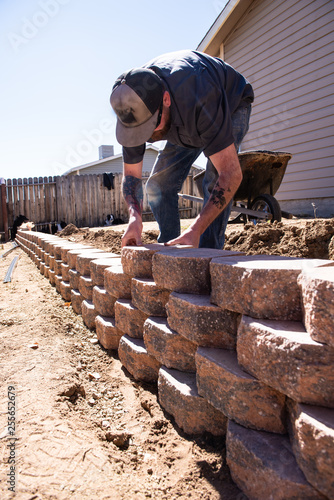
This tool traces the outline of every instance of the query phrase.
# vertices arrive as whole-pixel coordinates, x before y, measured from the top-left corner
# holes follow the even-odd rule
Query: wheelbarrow
[[[230,218],[229,223],[235,223],[251,221],[255,223],[260,219],[275,221],[281,221],[282,216],[286,218],[292,218],[292,215],[286,212],[282,212],[279,204],[277,200],[274,196],[280,186],[285,173],[288,162],[291,158],[292,154],[285,152],[259,151],[246,151],[238,154],[238,156],[243,174],[243,179],[235,195],[231,212],[239,214]],[[201,198],[193,196],[180,194],[182,198],[188,199],[199,202],[203,202],[203,189],[202,185],[204,177],[205,171],[195,174],[194,179]]]

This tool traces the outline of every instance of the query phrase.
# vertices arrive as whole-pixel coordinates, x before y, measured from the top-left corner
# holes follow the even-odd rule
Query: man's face
[[[151,137],[147,142],[154,142],[163,140],[165,136],[169,130],[171,126],[171,117],[170,108],[164,106],[161,121],[159,125],[154,131]]]

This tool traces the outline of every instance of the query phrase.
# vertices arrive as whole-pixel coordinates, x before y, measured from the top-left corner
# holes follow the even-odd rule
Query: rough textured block
[[[277,391],[262,383],[242,370],[237,361],[237,356],[235,352],[221,349],[199,347],[196,354],[196,376],[198,392],[213,406],[222,412],[229,418],[246,427],[278,433],[286,433],[285,418],[285,396]]]
[[[144,342],[148,353],[157,359],[160,363],[168,368],[174,368],[181,371],[186,371],[195,372],[195,356],[197,345],[190,341],[171,329],[167,323],[167,318],[151,317],[144,322]]]
[[[54,278],[55,282],[55,287],[57,292],[60,293],[60,284],[62,280],[62,276],[60,275],[55,274]]]
[[[123,335],[120,341],[118,352],[119,358],[122,364],[135,379],[148,382],[156,382],[158,378],[160,363],[154,358],[148,354],[142,339],[131,339],[128,335]]]
[[[63,279],[60,283],[60,293],[63,299],[68,302],[71,301],[71,287],[69,282],[65,282]]]
[[[243,256],[212,260],[210,266],[212,285],[211,301],[221,307],[257,318],[277,319],[302,321],[302,313],[299,287],[297,281],[298,276],[304,268],[313,267],[324,261],[313,259],[308,259],[285,257],[270,255],[255,255],[253,256]]]
[[[61,261],[62,259],[63,263],[68,264],[68,252],[72,250],[87,250],[94,249],[94,247],[77,243],[71,243],[73,244],[68,243],[65,247],[65,244],[61,249]]]
[[[330,499],[334,499],[334,410],[330,409],[297,403],[290,400],[288,405],[290,417],[290,439],[292,443],[292,448],[298,464],[307,479],[316,489],[320,491]]]
[[[130,300],[124,299],[118,299],[115,304],[115,318],[117,327],[124,333],[133,338],[143,338],[143,330],[144,324],[149,315],[143,312],[134,306]]]
[[[106,349],[117,350],[119,345],[120,340],[122,336],[122,332],[115,326],[115,322],[114,318],[106,317],[99,315],[95,318],[96,331],[97,337],[101,345]]]
[[[55,286],[55,272],[50,269],[49,270],[49,280],[51,285],[54,286]],[[39,265],[40,264],[37,264],[37,268]]]
[[[48,260],[48,264],[51,270],[55,270],[54,266],[55,258],[53,256],[49,255]],[[41,257],[41,264],[45,265],[45,255],[44,253]]]
[[[92,248],[83,248],[79,249],[75,248],[77,249],[72,249],[67,252],[67,264],[69,265],[70,269],[76,269],[76,266],[77,256],[86,253],[101,253],[101,250]]]
[[[236,345],[237,331],[241,316],[240,314],[231,311],[223,310],[210,302],[210,296],[206,295],[184,294],[173,292],[170,296],[166,307],[168,320],[170,327],[188,339],[201,346],[216,347],[227,349],[235,349]]]
[[[236,252],[205,248],[201,249],[197,248],[174,248],[170,247],[153,255],[152,268],[153,278],[159,287],[183,293],[210,294],[211,287],[210,272],[210,262],[213,258],[234,255],[243,255],[238,252]]]
[[[99,315],[107,317],[114,317],[115,313],[115,309],[114,306],[117,299],[109,294],[103,287],[97,286],[93,286],[93,298],[92,300],[95,308]]]
[[[334,347],[334,267],[321,267],[306,271],[300,274],[298,281],[302,291],[303,321],[306,329],[314,340],[325,343]]]
[[[82,313],[82,303],[84,299],[84,297],[80,294],[79,290],[73,289],[71,289],[71,304],[73,309],[76,314],[81,315]]]
[[[85,252],[77,255],[75,268],[79,273],[80,275],[85,276],[89,276],[90,278],[90,262],[96,258],[103,258],[106,252],[103,252],[101,249],[100,252],[93,251],[91,252]]]
[[[117,265],[121,266],[121,258],[116,254],[109,253],[102,258],[95,259],[90,262],[90,275],[94,285],[104,286],[104,270],[112,265],[113,266]]]
[[[69,282],[69,268],[68,264],[61,263],[61,273],[63,280]]]
[[[265,500],[269,499],[280,500],[325,500],[324,496],[315,490],[306,480],[304,475],[298,466],[292,452],[288,437],[276,434],[244,428],[233,421],[229,421],[226,439],[226,445],[227,463],[234,481],[250,500]]]
[[[61,260],[55,259],[54,262],[54,270],[57,275],[62,275],[62,267],[61,269],[62,262]]]
[[[116,265],[106,268],[104,271],[104,287],[109,294],[117,298],[127,299],[131,299],[131,277],[125,274],[121,266]]]
[[[166,317],[166,305],[171,291],[158,287],[154,281],[150,279],[142,279],[132,278],[131,287],[132,302],[138,309],[151,316],[161,316]]]
[[[334,407],[334,348],[315,342],[305,330],[302,323],[264,320],[257,320],[243,315],[239,328],[237,344],[238,362],[245,370],[263,382],[283,393],[296,401],[323,406]]]
[[[82,296],[86,299],[90,301],[92,301],[93,293],[93,284],[91,278],[87,276],[79,276],[79,284],[78,288]]]
[[[97,312],[92,302],[88,300],[83,300],[81,306],[81,313],[83,320],[84,324],[86,325],[88,329],[93,330],[96,328],[95,321],[97,314]]]
[[[198,435],[208,431],[214,435],[225,435],[226,431],[227,421],[226,417],[220,412],[214,408],[203,398],[198,394],[195,374],[188,373],[162,367],[159,371],[158,387],[159,401],[162,407],[173,416],[178,426],[188,434]]]
[[[74,269],[69,268],[69,281],[72,289],[79,289],[79,278],[80,276],[78,272]]]
[[[152,263],[153,255],[158,251],[164,250],[164,244],[152,244],[140,246],[131,246],[123,247],[121,257],[122,264],[124,272],[132,277],[141,278],[152,278]]]

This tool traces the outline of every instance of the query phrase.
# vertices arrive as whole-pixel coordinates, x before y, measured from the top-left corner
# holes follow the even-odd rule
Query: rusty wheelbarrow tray
[[[245,222],[252,219],[255,222],[260,219],[281,221],[282,215],[290,219],[292,215],[281,211],[279,204],[274,196],[280,186],[285,173],[288,162],[291,158],[292,154],[286,152],[260,151],[247,151],[239,153],[238,156],[243,174],[243,179],[235,195],[232,212],[237,212],[238,216],[228,222]],[[194,176],[195,181],[201,198],[180,194],[184,198],[203,202],[203,190],[202,185],[205,170]]]

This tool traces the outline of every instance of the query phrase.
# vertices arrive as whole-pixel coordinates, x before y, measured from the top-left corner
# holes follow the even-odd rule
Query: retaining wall
[[[120,360],[133,377],[139,380],[157,383],[160,404],[186,433],[193,435],[209,432],[215,435],[226,435],[226,458],[233,479],[249,499],[334,499],[334,261],[260,255],[248,256],[235,252],[220,250],[165,247],[159,244],[124,248],[121,256],[70,242],[58,237],[35,232],[18,231],[17,241],[64,298],[82,318],[88,329],[95,329],[100,343],[106,349],[117,349]]]

